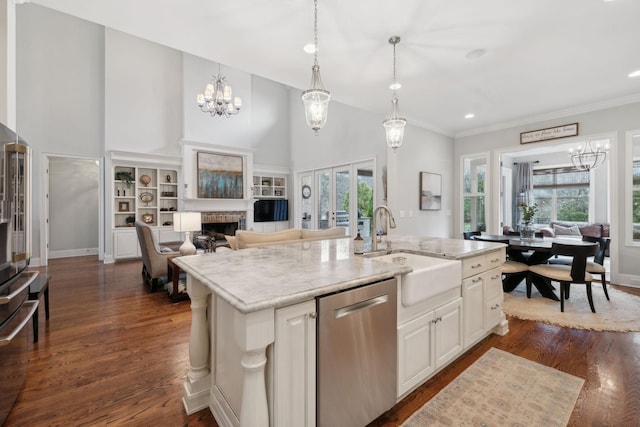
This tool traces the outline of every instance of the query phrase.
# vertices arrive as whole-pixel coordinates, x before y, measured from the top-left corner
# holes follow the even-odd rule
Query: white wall
[[[289,167],[289,88],[243,71],[222,66],[222,74],[228,77],[236,95],[243,98],[243,108],[239,115],[227,119],[212,117],[200,111],[195,102],[195,97],[218,70],[218,64],[199,58],[33,4],[23,4],[18,8],[17,19],[17,121],[20,134],[33,147],[33,224],[32,245],[34,254],[40,254],[41,189],[43,181],[40,161],[43,153],[100,159],[109,150],[177,156],[181,154],[179,143],[182,139],[255,151],[254,161],[262,165]],[[111,228],[105,228],[105,250],[108,256],[111,250]],[[105,203],[105,217],[109,219],[111,203]],[[111,180],[111,171],[105,171],[107,182]],[[258,106],[253,105],[253,98],[261,100]],[[68,224],[66,232],[73,232],[72,224]]]
[[[291,90],[290,100],[291,116],[291,144],[292,164],[295,171],[303,171],[352,162],[374,157],[376,161],[376,205],[381,203],[383,198],[381,180],[383,167],[388,166],[388,204],[396,219],[397,229],[388,231],[390,235],[405,235],[409,234],[440,237],[451,237],[452,229],[453,149],[453,139],[407,124],[403,145],[395,153],[387,147],[382,123],[385,117],[354,108],[335,101],[330,103],[327,123],[317,136],[306,124],[300,91]],[[443,208],[439,211],[420,211],[418,202],[419,188],[419,174],[422,171],[442,174],[443,187]]]
[[[104,82],[105,88],[104,106],[105,112],[104,126],[105,138],[105,150],[117,150],[172,155],[177,155],[180,151],[177,143],[182,134],[182,59],[181,52],[109,29],[105,29],[105,60]]]
[[[596,111],[582,113],[557,119],[476,135],[457,138],[454,153],[456,159],[463,155],[482,152],[490,152],[494,162],[496,152],[509,148],[520,149],[519,136],[521,132],[557,126],[564,124],[578,122],[580,136],[611,135],[617,140],[609,154],[610,169],[612,178],[611,197],[612,202],[610,219],[611,227],[612,278],[615,283],[625,283],[640,282],[640,247],[627,247],[623,237],[625,216],[624,207],[624,198],[631,190],[625,187],[624,175],[625,171],[624,144],[626,131],[638,128],[640,113],[640,102]],[[573,140],[578,141],[581,137],[542,142],[535,145],[552,147]],[[456,200],[460,197],[459,160],[456,160],[455,166],[456,188]],[[460,204],[456,202],[455,209],[456,219],[460,214]],[[495,229],[488,232],[497,232]],[[603,191],[601,187],[598,191]]]
[[[17,10],[17,128],[21,136],[29,143],[33,150],[32,176],[33,180],[32,255],[37,257],[40,252],[40,227],[42,191],[41,166],[40,161],[42,152],[96,158],[102,158],[104,151],[104,29],[99,26],[31,4],[23,4]],[[74,229],[69,225],[68,232]]]

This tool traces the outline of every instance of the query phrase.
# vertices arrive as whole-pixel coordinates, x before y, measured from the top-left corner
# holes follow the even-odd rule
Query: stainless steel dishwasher
[[[358,288],[318,298],[318,317],[317,426],[335,427],[344,426],[353,427],[364,426],[395,405],[396,401],[397,355],[397,282],[395,278]]]

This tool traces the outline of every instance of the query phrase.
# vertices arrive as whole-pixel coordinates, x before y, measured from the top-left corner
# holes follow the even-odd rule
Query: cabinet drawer
[[[465,278],[470,277],[474,275],[479,274],[488,269],[486,259],[486,254],[477,256],[462,260],[462,277]]]
[[[487,264],[489,269],[500,267],[504,263],[506,259],[506,248],[501,248],[500,250],[494,251],[485,255]]]
[[[502,265],[506,258],[506,252],[505,247],[486,254],[476,256],[462,260],[462,277],[464,278],[479,274]]]

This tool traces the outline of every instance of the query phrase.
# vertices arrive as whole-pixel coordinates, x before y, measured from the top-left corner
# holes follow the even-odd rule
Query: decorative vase
[[[520,227],[520,238],[525,241],[529,240],[533,240],[535,233],[535,231],[534,226],[528,223],[522,223]]]

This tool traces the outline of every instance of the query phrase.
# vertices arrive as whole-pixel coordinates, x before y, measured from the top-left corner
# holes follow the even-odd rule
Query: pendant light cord
[[[318,34],[317,25],[318,27],[317,20],[317,0],[314,0],[314,43],[315,47],[314,52],[314,65],[318,66],[317,56],[318,58]]]

